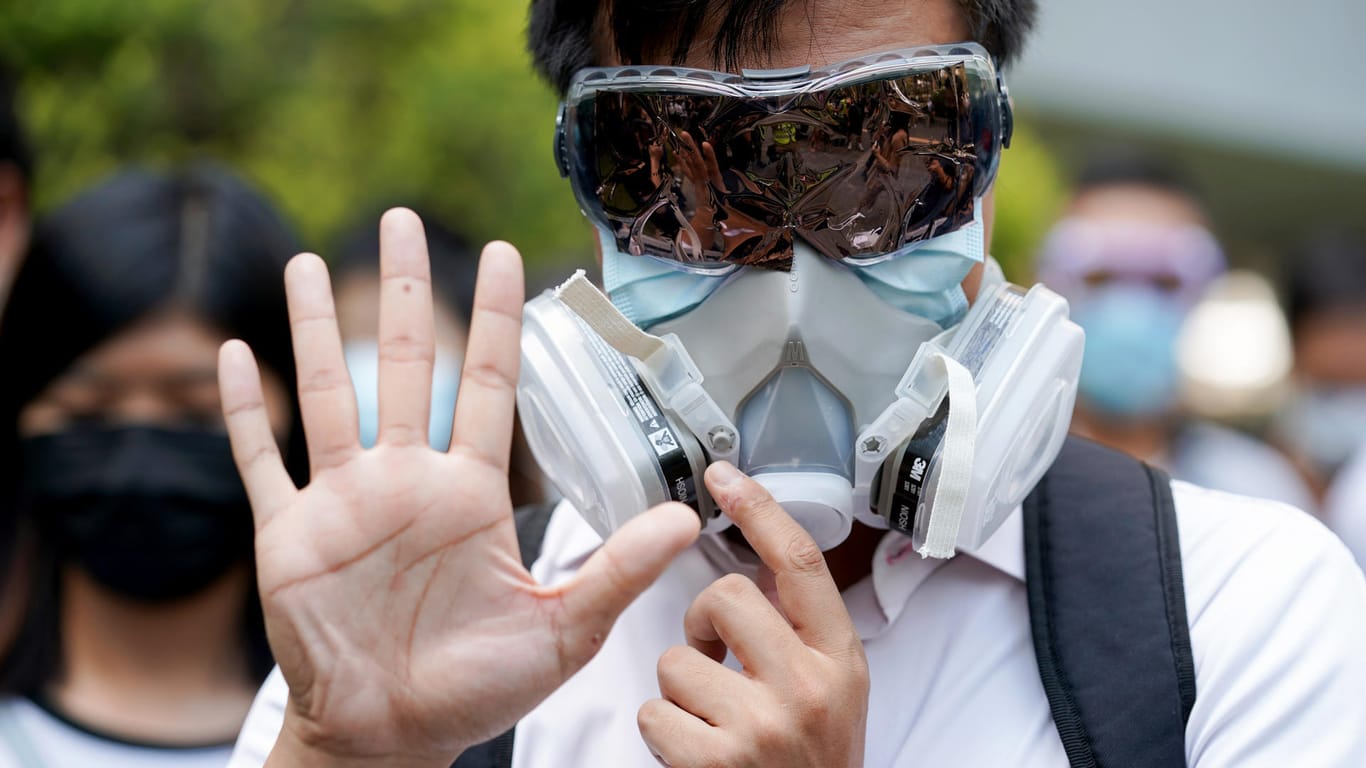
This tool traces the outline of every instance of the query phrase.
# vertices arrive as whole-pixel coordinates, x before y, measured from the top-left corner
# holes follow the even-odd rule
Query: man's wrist
[[[305,737],[293,715],[287,712],[283,726],[275,743],[265,763],[265,768],[356,768],[380,765],[396,768],[448,768],[459,752],[447,758],[423,758],[407,755],[374,752],[351,754],[326,746],[318,740]]]

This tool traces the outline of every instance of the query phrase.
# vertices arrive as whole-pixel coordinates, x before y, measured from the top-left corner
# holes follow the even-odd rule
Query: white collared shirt
[[[1218,493],[1173,482],[1198,693],[1185,738],[1191,766],[1366,766],[1366,581],[1341,543],[1310,516],[1279,504]],[[1039,677],[1026,605],[1022,516],[1017,512],[982,549],[947,560],[921,560],[900,534],[888,534],[877,549],[871,576],[844,591],[845,602],[865,645],[871,676],[865,766],[1067,766]],[[656,661],[667,648],[684,642],[681,619],[696,594],[725,573],[754,569],[720,539],[708,537],[681,555],[658,581],[622,614],[597,657],[518,724],[513,768],[596,766],[657,768],[637,733],[636,711],[643,702],[657,696]],[[600,543],[595,533],[563,504],[553,516],[533,575],[543,584],[568,579]],[[277,672],[267,683],[247,720],[231,768],[260,767],[279,729],[287,691]]]

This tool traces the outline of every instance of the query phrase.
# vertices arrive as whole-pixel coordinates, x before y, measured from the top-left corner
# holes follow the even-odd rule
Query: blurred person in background
[[[1327,495],[1324,505],[1326,522],[1337,532],[1354,555],[1359,565],[1366,571],[1366,441],[1362,442],[1350,463],[1340,471]]]
[[[1082,172],[1065,216],[1051,229],[1038,262],[1038,279],[1070,300],[1074,318],[1088,334],[1072,430],[1166,469],[1176,478],[1214,489],[1286,502],[1304,510],[1317,507],[1291,464],[1273,448],[1245,434],[1184,414],[1179,401],[1178,336],[1189,312],[1227,265],[1196,192],[1180,174],[1156,157],[1121,150],[1097,158]]]
[[[1323,501],[1325,518],[1353,550],[1360,562],[1366,563],[1366,240],[1343,233],[1326,233],[1305,244],[1288,262],[1288,311],[1294,343],[1295,392],[1276,422],[1276,437],[1296,461],[1314,494]],[[1356,469],[1344,470],[1355,454],[1359,456]]]
[[[449,447],[456,400],[472,310],[477,269],[477,253],[467,240],[435,217],[419,208],[426,231],[430,262],[435,330],[435,354],[428,442],[434,450],[444,451]],[[379,230],[374,224],[379,215],[367,215],[339,241],[333,268],[336,311],[346,361],[356,391],[360,442],[365,447],[372,447],[377,440],[379,409],[378,382],[379,348]],[[542,488],[540,473],[519,431],[515,439],[509,481],[513,504],[519,506],[541,502]]]
[[[0,310],[4,307],[14,276],[17,272],[27,248],[30,216],[29,195],[31,172],[31,157],[15,111],[15,90],[13,81],[4,69],[0,66]]]
[[[2,314],[11,285],[27,250],[30,230],[29,190],[32,170],[31,157],[14,108],[14,82],[0,65],[0,314]],[[9,488],[0,482],[0,580],[0,642],[0,655],[8,648],[22,610],[22,597],[25,591],[22,581],[20,557],[16,557],[16,519]],[[7,365],[0,363],[0,370],[8,369]]]
[[[128,170],[76,197],[43,221],[0,325],[0,359],[10,361],[0,382],[0,471],[14,489],[20,522],[34,540],[26,610],[13,648],[0,665],[0,766],[223,766],[255,690],[272,664],[254,582],[251,514],[225,433],[216,378],[216,349],[225,338],[249,336],[258,350],[278,448],[297,480],[307,478],[302,432],[290,394],[295,383],[281,270],[298,245],[282,219],[257,193],[223,170],[201,167],[176,176]]]

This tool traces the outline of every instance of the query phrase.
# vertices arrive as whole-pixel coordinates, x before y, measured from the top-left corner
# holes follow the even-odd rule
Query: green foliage
[[[38,207],[56,203],[126,163],[167,165],[206,155],[236,167],[281,203],[313,248],[325,248],[338,231],[390,204],[420,203],[475,239],[504,238],[520,246],[533,265],[589,260],[591,239],[566,182],[559,178],[550,154],[556,97],[533,73],[524,42],[526,0],[1,0],[0,56],[16,63],[22,76],[20,103],[39,156]],[[1027,275],[1027,261],[1062,198],[1061,184],[1048,156],[1024,129],[1002,161],[993,249],[1013,277]]]
[[[1026,284],[1032,283],[1033,259],[1044,237],[1064,206],[1068,193],[1068,187],[1055,162],[1035,133],[1017,121],[1011,148],[1004,152],[995,187],[995,215],[991,247],[993,255],[1001,264],[1009,280]]]
[[[39,207],[57,202],[127,162],[163,165],[205,155],[235,166],[277,199],[312,244],[323,247],[336,231],[388,204],[418,201],[476,239],[505,238],[523,247],[532,261],[569,250],[588,253],[586,231],[567,185],[555,171],[550,148],[556,98],[534,75],[523,42],[526,3],[471,0],[53,0],[11,3],[0,26],[0,55],[15,62],[22,76],[20,103],[39,156]]]

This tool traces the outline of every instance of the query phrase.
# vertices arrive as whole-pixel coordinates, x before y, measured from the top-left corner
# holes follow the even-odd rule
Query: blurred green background
[[[40,212],[127,163],[166,165],[206,156],[228,163],[257,183],[291,216],[310,247],[322,249],[341,231],[390,204],[420,204],[475,240],[506,238],[522,248],[533,269],[551,275],[591,261],[591,240],[568,186],[557,174],[550,149],[557,98],[533,73],[524,42],[527,2],[517,0],[0,0],[0,54],[20,75],[19,107],[38,155],[37,203]],[[1053,161],[1025,125],[1002,161],[993,249],[1011,276],[1024,277],[1024,264],[1057,210],[1065,190]]]

